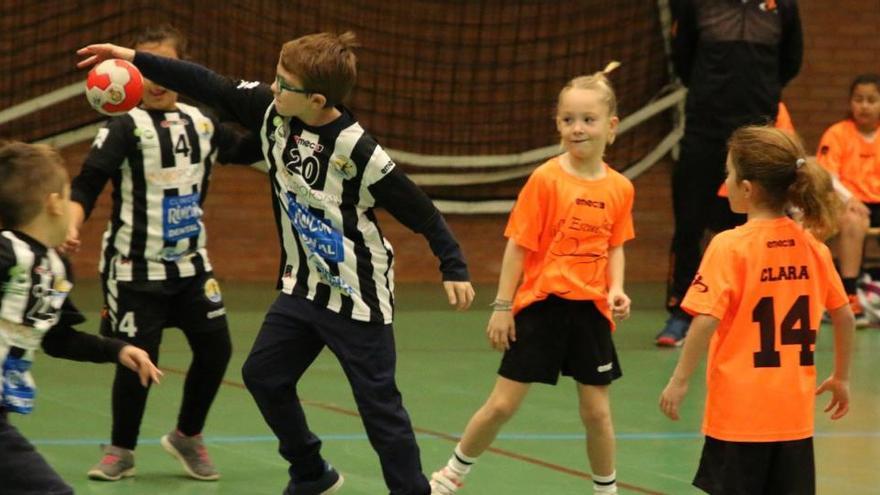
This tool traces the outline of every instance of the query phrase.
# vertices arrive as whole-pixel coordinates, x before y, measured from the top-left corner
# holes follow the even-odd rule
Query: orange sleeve
[[[531,251],[538,251],[540,244],[540,238],[543,228],[546,215],[546,206],[550,204],[550,195],[546,188],[542,179],[539,174],[533,173],[520,192],[512,210],[505,231],[505,236],[512,240],[521,246]]]
[[[609,241],[609,246],[614,248],[635,237],[632,213],[634,198],[634,188],[631,182],[625,179],[621,180],[624,193],[624,200],[619,212],[616,216]]]
[[[706,314],[722,320],[732,303],[737,280],[735,267],[736,263],[731,258],[734,254],[728,247],[729,243],[717,237],[712,240],[707,248],[698,271],[682,302],[681,307],[691,315]]]
[[[779,102],[777,118],[775,124],[775,128],[782,130],[795,134],[795,131],[792,120],[787,108],[783,102]]]
[[[839,177],[840,164],[842,151],[842,145],[839,134],[833,125],[823,133],[817,152],[817,161],[827,170],[835,176]]]

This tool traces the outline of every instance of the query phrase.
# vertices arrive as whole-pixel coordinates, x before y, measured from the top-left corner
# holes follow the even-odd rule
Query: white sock
[[[467,456],[461,452],[460,444],[456,445],[456,446],[453,454],[446,465],[454,472],[460,476],[466,475],[470,470],[473,464],[476,462],[477,458]]]
[[[616,471],[614,471],[609,475],[603,476],[595,474],[592,475],[594,494],[617,494],[618,492],[616,482]]]

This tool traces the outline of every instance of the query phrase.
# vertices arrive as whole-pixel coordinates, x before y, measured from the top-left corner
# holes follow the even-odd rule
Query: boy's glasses
[[[282,79],[280,75],[276,75],[276,83],[278,87],[280,92],[286,91],[308,95],[313,94],[314,92],[304,88],[297,88],[289,85]]]

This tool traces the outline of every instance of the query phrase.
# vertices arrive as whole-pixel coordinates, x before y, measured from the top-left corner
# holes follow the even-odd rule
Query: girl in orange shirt
[[[524,186],[511,213],[505,234],[508,240],[503,259],[497,295],[487,329],[488,340],[496,350],[505,351],[494,388],[485,404],[473,415],[448,464],[432,475],[432,494],[445,495],[455,493],[478,456],[488,449],[505,422],[516,412],[534,382],[556,384],[560,373],[576,379],[581,415],[588,436],[587,451],[593,474],[594,493],[617,493],[614,459],[615,444],[608,392],[611,381],[622,376],[612,340],[613,317],[627,318],[631,301],[623,290],[624,264],[623,243],[634,237],[631,211],[635,192],[630,181],[603,162],[604,147],[613,141],[618,123],[615,94],[605,74],[616,66],[613,62],[604,72],[573,79],[559,92],[556,121],[565,152],[537,168]]]
[[[836,420],[846,415],[849,405],[848,374],[854,318],[828,248],[812,235],[823,238],[832,231],[837,212],[836,197],[827,193],[828,175],[813,162],[808,162],[796,137],[768,127],[747,127],[736,130],[729,143],[727,184],[731,209],[749,216],[745,225],[718,234],[711,242],[681,307],[694,316],[681,358],[660,398],[660,409],[673,420],[678,419],[678,409],[688,389],[688,380],[708,348],[706,409],[703,424],[705,443],[694,485],[711,494],[810,494],[816,492],[812,438],[814,425],[813,408],[816,394],[831,390],[833,398],[825,410]],[[835,365],[833,374],[816,389],[816,371],[813,358],[820,317],[827,307],[831,316],[835,340]],[[803,227],[784,214],[790,204],[803,210]]]
[[[861,271],[865,236],[870,226],[880,226],[880,140],[876,134],[880,125],[880,74],[864,74],[856,77],[850,87],[850,117],[829,127],[822,136],[817,154],[818,161],[835,177],[837,189],[846,203],[845,211],[840,215],[840,230],[838,252],[841,276],[856,318],[856,327],[866,327],[869,322],[857,297],[857,280]]]

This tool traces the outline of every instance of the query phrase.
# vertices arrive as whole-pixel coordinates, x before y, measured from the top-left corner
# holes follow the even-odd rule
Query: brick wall
[[[805,63],[800,74],[785,91],[784,98],[791,111],[795,126],[805,139],[808,150],[814,151],[823,130],[846,114],[848,83],[859,72],[880,71],[880,38],[875,34],[880,21],[880,0],[800,0],[801,14],[805,35]],[[210,253],[218,276],[230,280],[272,280],[277,272],[278,248],[266,177],[249,169],[230,167],[216,170],[206,211]],[[659,281],[665,278],[667,254],[672,228],[669,183],[669,160],[659,164],[635,181],[637,194],[634,214],[638,238],[627,245],[627,281]],[[504,216],[451,216],[448,220],[462,244],[476,281],[493,282],[497,279],[504,242],[502,235],[505,220]],[[383,231],[395,247],[398,281],[437,281],[436,262],[422,239],[403,228],[385,214],[379,214]],[[101,233],[107,218],[109,198],[106,192],[83,232],[84,249],[74,260],[80,277],[94,276]],[[65,151],[73,171],[77,169],[87,146],[78,146]]]

